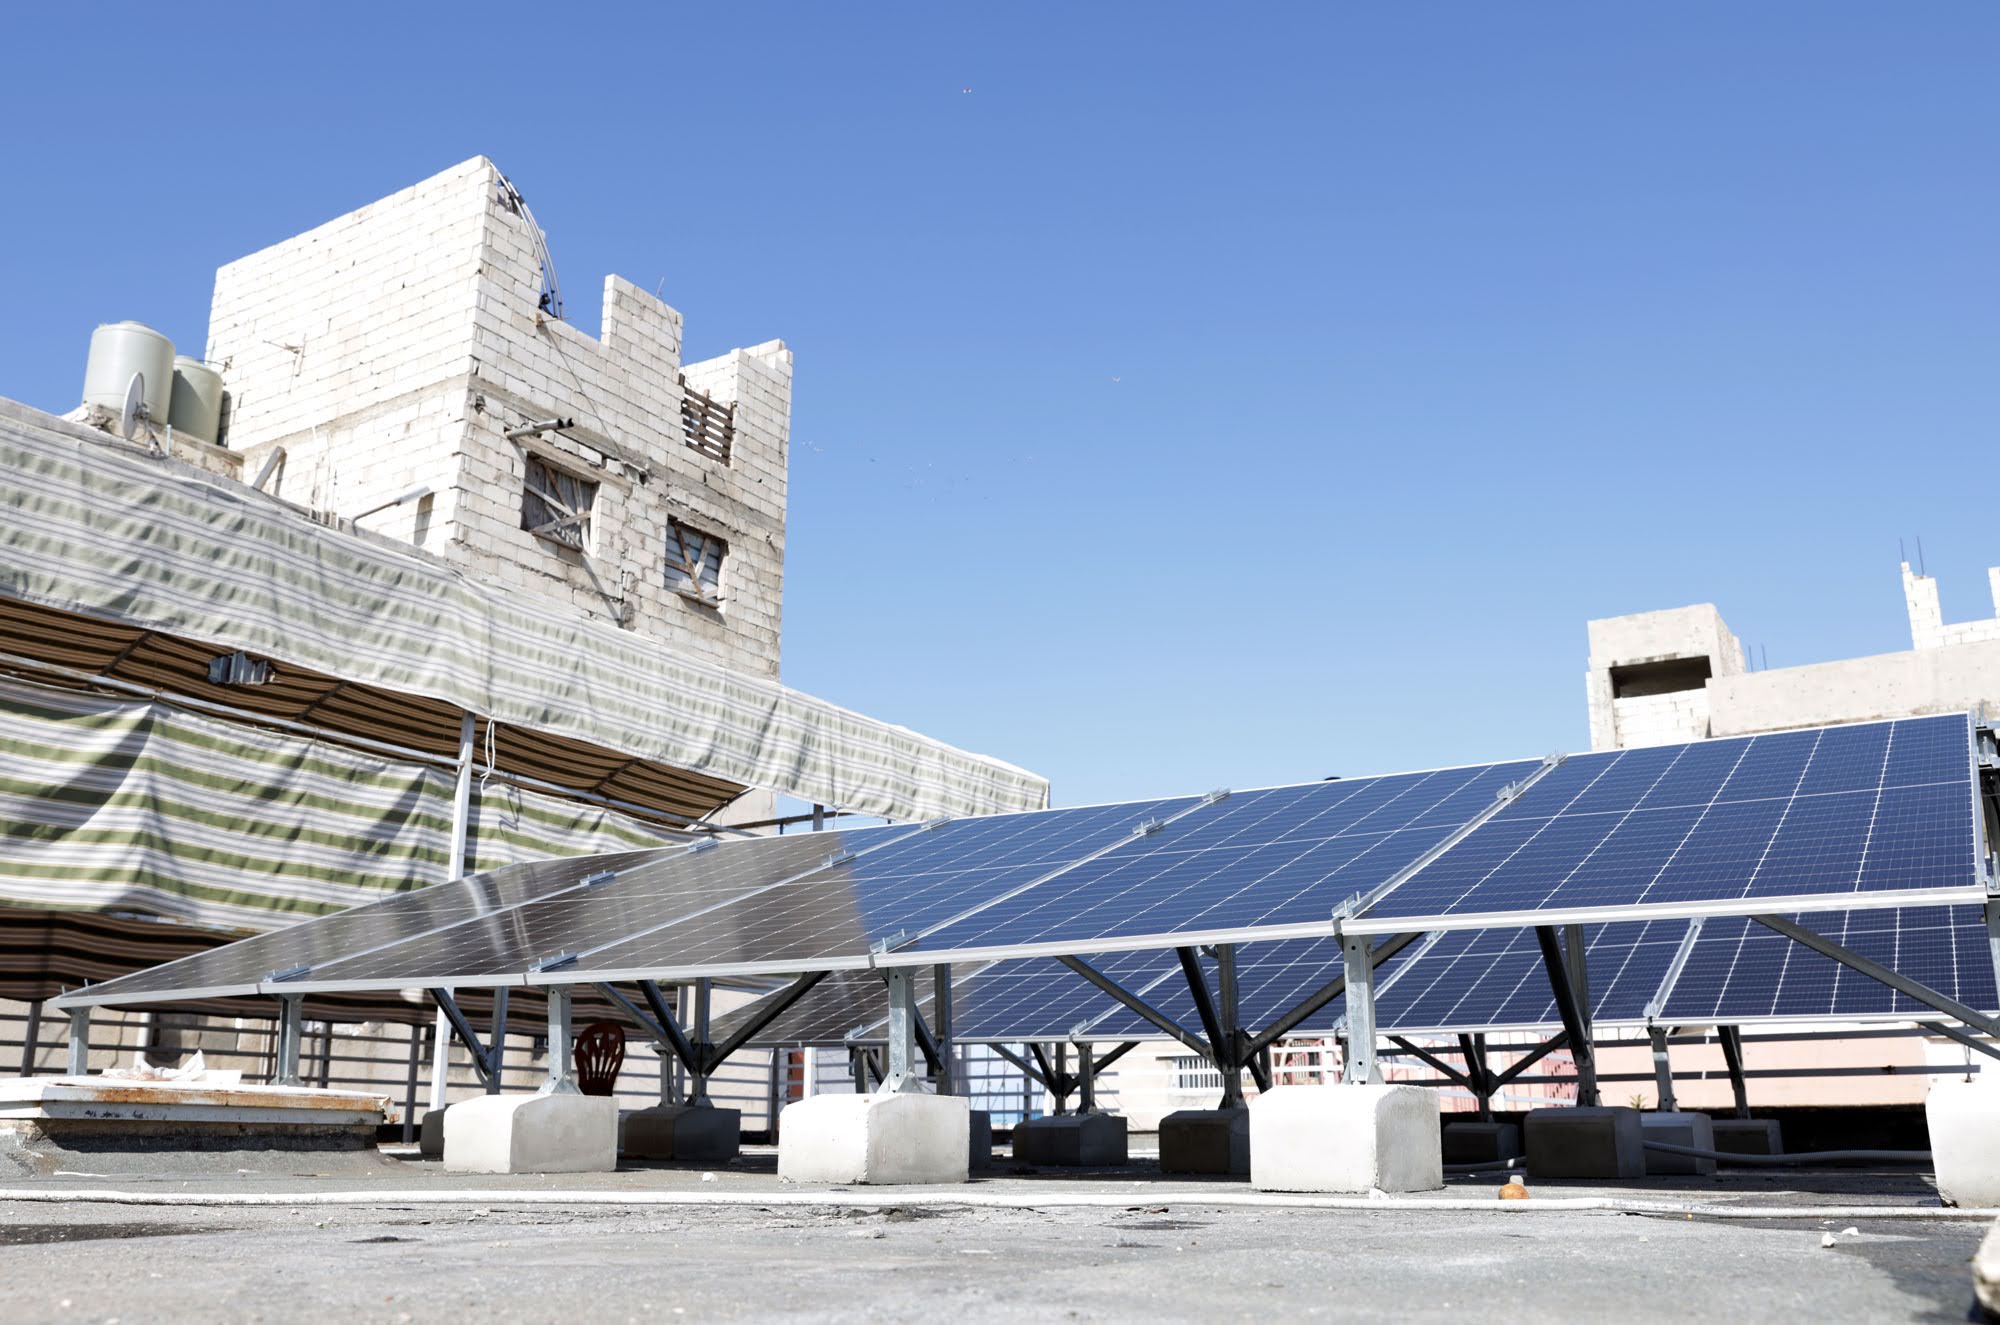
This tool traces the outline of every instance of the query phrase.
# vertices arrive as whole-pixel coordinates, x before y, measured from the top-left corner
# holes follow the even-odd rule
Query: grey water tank
[[[133,320],[97,326],[91,337],[82,403],[106,409],[116,416],[122,411],[127,387],[135,372],[144,375],[143,399],[152,419],[162,424],[167,420],[173,382],[174,348],[168,337]]]
[[[176,356],[173,360],[171,399],[168,421],[177,434],[184,434],[212,444],[217,442],[223,399],[223,380],[220,373],[203,361],[189,356]]]

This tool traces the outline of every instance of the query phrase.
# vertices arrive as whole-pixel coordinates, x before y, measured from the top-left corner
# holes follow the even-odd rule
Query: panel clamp
[[[273,983],[289,981],[303,977],[310,973],[312,967],[308,964],[298,964],[290,967],[272,971],[266,976],[266,980]]]

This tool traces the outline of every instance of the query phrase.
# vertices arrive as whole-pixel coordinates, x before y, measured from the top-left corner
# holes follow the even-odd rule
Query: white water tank
[[[98,326],[92,334],[82,403],[108,410],[117,416],[122,410],[128,385],[135,372],[144,375],[143,399],[152,419],[163,424],[167,421],[173,382],[174,348],[168,337],[133,320]]]
[[[187,435],[211,444],[217,443],[223,399],[223,380],[220,373],[203,361],[189,356],[176,356],[173,360],[171,396],[168,421],[175,433]]]

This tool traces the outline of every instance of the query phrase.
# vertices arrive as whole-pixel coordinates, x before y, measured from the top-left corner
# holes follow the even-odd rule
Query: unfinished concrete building
[[[288,922],[509,861],[682,842],[730,823],[771,820],[775,797],[898,820],[1044,807],[1048,784],[1036,775],[792,690],[779,683],[792,353],[778,340],[684,365],[679,312],[618,277],[607,279],[598,338],[568,323],[545,240],[517,189],[478,157],[218,271],[205,357],[229,394],[217,437],[171,428],[169,414],[89,401],[65,419],[0,400],[0,952],[0,1035],[24,1064],[55,1065],[61,1047],[36,1010],[52,994]],[[406,1020],[413,1076],[431,1014],[418,1001],[374,998],[314,1008],[323,1021]],[[165,1039],[160,1024],[104,1021],[102,1055]],[[242,1047],[269,1053],[266,1024],[242,1024]],[[329,1029],[319,1073],[335,1058]]]

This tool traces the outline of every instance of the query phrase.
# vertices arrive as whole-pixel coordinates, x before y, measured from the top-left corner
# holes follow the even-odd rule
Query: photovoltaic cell
[[[1715,917],[1704,921],[1689,961],[1665,1005],[1662,1022],[1727,1025],[1753,1018],[1859,1017],[1884,1015],[1935,1016],[1936,1011],[1746,918]],[[1796,923],[1959,1002],[1986,1012],[2000,1011],[1989,935],[1979,906],[1953,906],[1802,914],[1791,917]]]
[[[1493,802],[1502,788],[1526,776],[1536,765],[1521,762],[1242,792],[1190,812],[1162,829],[924,937],[904,951],[922,952],[969,951],[1047,943],[1087,944],[1096,940],[1330,920],[1335,907],[1388,881]]]
[[[1965,715],[1944,716],[1571,757],[1381,901],[1367,918],[1398,918],[1970,886],[1976,877],[1969,727]]]
[[[414,890],[328,916],[315,918],[128,975],[82,992],[87,1001],[144,1001],[162,994],[191,995],[199,991],[248,994],[276,971],[325,966],[348,956],[380,950],[440,929],[507,912],[510,908],[577,886],[584,877],[607,870],[632,870],[683,854],[685,849],[677,847],[518,864]]]

